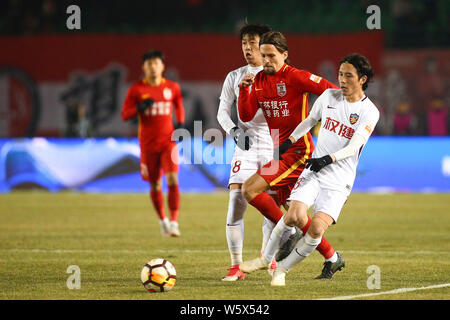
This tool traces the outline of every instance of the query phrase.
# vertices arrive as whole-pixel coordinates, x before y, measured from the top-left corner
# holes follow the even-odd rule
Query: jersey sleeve
[[[234,82],[234,75],[231,71],[225,79],[222,89],[220,97],[220,100],[222,100],[230,103],[231,104],[235,101]]]
[[[243,122],[247,122],[252,120],[257,112],[259,107],[255,92],[256,91],[252,89],[250,93],[249,87],[240,87],[238,101],[238,107],[239,117]]]
[[[291,134],[295,141],[297,141],[308,132],[309,132],[311,128],[321,120],[323,107],[327,100],[328,92],[326,91],[317,98],[307,118],[300,123],[294,130]]]
[[[358,127],[354,134],[357,135],[355,134],[362,136],[365,140],[366,143],[372,133],[379,119],[380,115],[379,111],[378,110],[374,105],[369,112],[362,118],[364,119],[360,119],[361,122]]]
[[[337,89],[338,87],[332,83],[325,79],[321,77],[304,70],[294,70],[292,73],[291,78],[295,87],[297,87],[300,91],[305,92],[309,92],[315,94],[319,96],[327,89]]]
[[[317,121],[321,121],[323,108],[326,107],[327,102],[330,91],[325,90],[316,100],[313,105],[312,109],[310,110],[309,117],[310,117]]]
[[[185,121],[185,112],[182,100],[182,96],[181,89],[178,83],[174,83],[174,98],[173,102],[174,104],[175,116],[178,123],[184,123]]]
[[[125,121],[135,117],[138,113],[136,106],[138,102],[135,87],[134,85],[128,89],[122,108],[121,117],[123,121]]]
[[[237,125],[232,121],[231,116],[232,107],[235,101],[235,95],[233,85],[233,74],[230,72],[225,79],[220,97],[220,101],[218,110],[217,115],[217,120],[225,132],[229,133],[231,129]]]

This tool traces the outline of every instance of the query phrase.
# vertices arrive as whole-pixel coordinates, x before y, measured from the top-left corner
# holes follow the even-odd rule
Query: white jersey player
[[[287,213],[278,223],[272,233],[281,232],[289,226],[296,224],[301,227],[307,216],[307,209],[314,204],[313,211],[314,215],[307,233],[299,240],[294,249],[286,258],[279,262],[276,270],[274,271],[271,284],[275,286],[285,286],[285,274],[295,265],[308,256],[319,244],[326,229],[331,225],[336,223],[343,207],[351,191],[356,174],[356,169],[362,149],[367,142],[379,119],[379,112],[376,107],[364,93],[369,81],[373,76],[373,72],[369,62],[363,55],[353,54],[342,59],[340,63],[339,78],[340,89],[328,89],[317,99],[308,117],[298,125],[289,138],[279,148],[280,155],[286,151],[292,143],[296,141],[309,131],[317,123],[321,120],[321,125],[316,146],[311,159],[306,159],[306,168],[300,176],[288,199],[291,203]],[[271,237],[265,252],[272,252],[279,244],[275,237]],[[323,272],[332,274],[336,272],[341,266],[325,265]],[[255,270],[259,269],[259,261],[255,260],[250,263]]]
[[[245,25],[240,31],[240,36],[244,57],[248,64],[229,73],[225,79],[221,93],[217,119],[222,128],[233,137],[236,142],[235,152],[231,164],[229,184],[230,194],[227,216],[226,235],[231,258],[231,266],[227,275],[221,279],[225,281],[235,281],[246,277],[239,267],[242,262],[242,253],[244,234],[244,224],[243,217],[247,206],[247,202],[242,195],[241,190],[242,184],[259,169],[273,158],[273,144],[267,123],[261,110],[259,110],[251,122],[242,122],[237,111],[237,104],[239,92],[239,85],[243,77],[248,74],[256,74],[263,69],[261,55],[259,51],[259,39],[262,34],[271,30],[267,25]],[[271,221],[265,218],[263,224],[263,238],[262,251],[274,226]],[[237,126],[231,119],[232,112],[236,112],[238,119]]]

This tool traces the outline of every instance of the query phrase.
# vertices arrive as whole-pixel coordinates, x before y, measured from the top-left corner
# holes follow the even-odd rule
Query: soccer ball
[[[176,282],[176,271],[173,265],[167,260],[161,258],[157,258],[152,260],[145,264],[141,272],[141,279],[142,283],[147,290],[151,292],[166,292],[172,289]]]

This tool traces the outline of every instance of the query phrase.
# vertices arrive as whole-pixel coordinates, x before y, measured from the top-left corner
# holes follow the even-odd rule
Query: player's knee
[[[308,219],[302,216],[301,212],[296,212],[292,210],[286,214],[284,220],[285,224],[289,226],[297,226],[301,227],[305,224],[304,221]]]
[[[286,225],[293,226],[297,226],[301,228],[308,223],[308,219],[306,210],[302,206],[298,204],[295,204],[290,206],[285,216],[284,221]]]
[[[169,186],[173,186],[178,184],[178,180],[177,173],[169,173],[166,175],[167,183]]]
[[[153,182],[150,183],[151,189],[151,191],[160,191],[162,187],[162,181],[160,180]]]
[[[316,216],[312,219],[311,224],[308,230],[308,235],[309,233],[311,237],[316,238],[322,237],[324,233],[328,226],[327,222],[322,219],[321,217],[316,217]]]
[[[245,182],[242,186],[241,191],[244,198],[249,202],[256,196],[252,187],[250,183]]]

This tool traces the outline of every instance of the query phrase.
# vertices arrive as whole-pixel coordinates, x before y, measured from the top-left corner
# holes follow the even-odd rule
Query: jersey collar
[[[278,75],[284,72],[285,72],[286,68],[287,70],[288,64],[286,63],[285,62],[278,72],[276,72],[276,75]]]
[[[143,84],[147,84],[150,85],[146,78],[143,78],[142,81]],[[160,85],[164,84],[166,81],[166,80],[163,76],[160,84]]]

